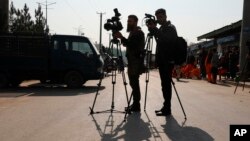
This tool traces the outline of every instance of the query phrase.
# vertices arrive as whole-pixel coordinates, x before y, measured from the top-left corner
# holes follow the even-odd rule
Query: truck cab
[[[59,82],[64,82],[70,87],[78,87],[83,84],[88,80],[92,80],[99,79],[103,76],[103,61],[100,54],[94,45],[90,42],[88,38],[81,36],[54,35],[51,39],[50,57],[51,59],[49,66],[50,78],[54,78],[52,79]]]

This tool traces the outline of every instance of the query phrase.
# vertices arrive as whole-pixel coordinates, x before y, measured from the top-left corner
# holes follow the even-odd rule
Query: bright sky
[[[176,26],[179,36],[183,36],[189,42],[197,42],[197,37],[214,30],[242,19],[243,7],[243,0],[48,0],[48,3],[56,2],[56,4],[49,6],[48,15],[48,23],[52,33],[61,34],[71,34],[75,35],[78,34],[78,29],[85,33],[85,36],[89,37],[93,41],[99,42],[100,21],[100,17],[96,12],[103,12],[107,13],[103,17],[103,23],[105,23],[107,19],[114,16],[113,9],[117,8],[122,15],[121,20],[124,27],[122,33],[127,37],[126,28],[127,15],[134,14],[139,17],[139,26],[142,26],[145,33],[147,33],[147,29],[142,21],[145,13],[153,14],[159,8],[166,8],[168,19]],[[25,2],[30,9],[30,13],[33,15],[35,7],[37,9],[37,2],[45,2],[45,0],[9,0],[13,1],[16,8],[23,8]],[[109,39],[109,33],[103,29],[103,42],[107,47]],[[44,16],[45,14],[45,8],[44,10]]]

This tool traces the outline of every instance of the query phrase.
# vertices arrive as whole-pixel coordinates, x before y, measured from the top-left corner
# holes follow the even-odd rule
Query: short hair
[[[155,15],[160,14],[162,14],[166,16],[166,10],[162,8],[161,8],[157,10],[156,9]]]
[[[138,19],[136,15],[129,15],[128,18],[132,18],[133,19],[137,22],[138,22]]]

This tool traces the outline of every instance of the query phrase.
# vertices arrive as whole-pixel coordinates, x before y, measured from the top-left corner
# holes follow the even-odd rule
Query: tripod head
[[[147,35],[148,37],[153,38],[154,34],[153,36],[153,33],[149,32]]]
[[[119,39],[115,38],[113,38],[110,42],[114,44],[119,44],[120,43]]]

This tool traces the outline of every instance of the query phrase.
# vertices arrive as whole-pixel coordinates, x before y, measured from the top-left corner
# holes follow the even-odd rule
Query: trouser
[[[129,82],[132,89],[133,100],[134,104],[140,104],[141,95],[140,91],[139,80],[139,74],[130,74],[128,75],[129,79]]]
[[[175,78],[180,78],[181,76],[181,66],[180,65],[176,65],[175,68],[176,72],[176,76],[178,76]]]
[[[165,110],[170,111],[171,111],[171,104],[172,92],[172,88],[171,84],[172,78],[173,64],[169,64],[165,65],[159,65],[159,72],[161,80],[162,91],[164,100],[163,107]]]
[[[230,65],[229,69],[230,71],[230,75],[233,80],[236,76],[237,70],[237,68],[238,70],[237,65]]]
[[[200,66],[201,74],[202,78],[206,78],[206,68],[204,63],[201,63]]]
[[[216,67],[212,67],[211,71],[212,73],[212,82],[215,83],[216,83],[218,71],[218,68]]]

